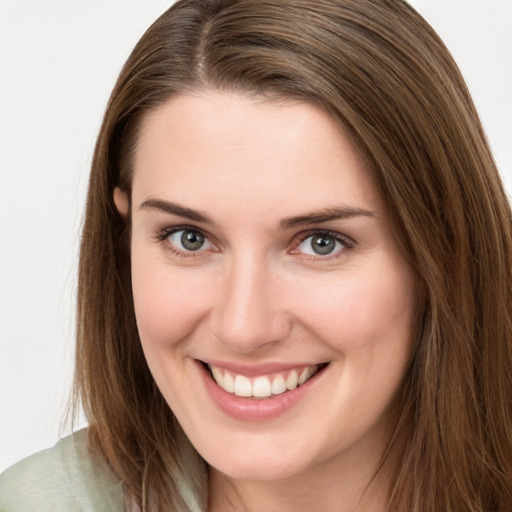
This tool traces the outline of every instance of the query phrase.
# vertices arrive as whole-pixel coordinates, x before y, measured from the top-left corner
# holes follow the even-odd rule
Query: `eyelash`
[[[315,255],[307,254],[302,255],[309,261],[322,261],[324,262],[339,258],[348,250],[352,249],[355,245],[355,241],[347,236],[334,231],[317,229],[318,230],[311,230],[297,235],[297,242],[293,242],[293,247],[290,252],[292,254],[298,254],[297,248],[308,239],[314,237],[326,237],[334,239],[336,243],[340,243],[343,247],[332,254],[330,253],[323,256],[319,254]]]
[[[167,227],[158,232],[155,237],[155,241],[164,245],[165,249],[175,256],[182,258],[197,258],[202,251],[184,251],[177,249],[170,244],[168,240],[169,237],[174,234],[181,231],[187,231],[199,233],[207,240],[214,245],[211,241],[210,238],[199,229],[188,225],[183,225],[179,226]]]
[[[300,245],[309,238],[315,236],[322,237],[322,236],[331,238],[344,246],[333,254],[319,255],[302,255],[309,261],[329,261],[340,257],[348,250],[352,249],[356,245],[354,240],[347,236],[333,231],[317,229],[301,233],[295,236],[292,245],[291,254],[300,254],[297,250]],[[195,232],[201,235],[215,247],[215,245],[208,236],[199,229],[188,225],[181,225],[179,226],[167,227],[158,232],[155,238],[155,242],[164,244],[167,251],[180,258],[197,258],[202,251],[184,251],[177,249],[169,243],[168,238],[175,233],[182,231],[188,231]]]

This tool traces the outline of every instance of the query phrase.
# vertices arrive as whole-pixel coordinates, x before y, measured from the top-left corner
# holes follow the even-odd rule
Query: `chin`
[[[275,481],[285,479],[299,473],[300,469],[293,464],[286,463],[286,461],[272,461],[271,463],[250,461],[227,461],[225,460],[216,465],[211,464],[215,469],[230,478],[237,480],[266,481]]]
[[[303,451],[297,447],[291,447],[287,450],[282,448],[269,448],[267,442],[264,450],[257,442],[252,444],[252,449],[246,447],[252,443],[247,443],[240,445],[232,444],[227,448],[212,451],[208,450],[201,454],[211,467],[231,478],[239,480],[248,480],[267,481],[284,479],[305,471],[307,467],[314,465]],[[219,444],[218,446],[226,447],[226,444]]]

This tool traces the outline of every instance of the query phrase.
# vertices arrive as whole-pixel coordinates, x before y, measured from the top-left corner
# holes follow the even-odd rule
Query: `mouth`
[[[278,372],[251,377],[233,372],[224,368],[210,364],[202,363],[210,376],[220,388],[230,394],[245,398],[251,398],[260,400],[267,399],[293,391],[307,382],[328,366],[329,363],[324,363],[313,365],[304,365]]]

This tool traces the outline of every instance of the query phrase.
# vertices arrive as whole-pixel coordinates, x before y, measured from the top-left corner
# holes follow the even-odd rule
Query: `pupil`
[[[311,244],[313,251],[319,254],[325,255],[330,253],[334,250],[335,242],[333,238],[329,236],[322,235],[312,238]]]
[[[200,233],[192,231],[184,231],[181,237],[181,242],[184,248],[191,251],[195,251],[201,248],[204,242],[204,237]]]

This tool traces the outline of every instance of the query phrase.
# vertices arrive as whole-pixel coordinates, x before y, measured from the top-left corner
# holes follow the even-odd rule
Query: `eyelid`
[[[184,231],[188,230],[192,231],[196,231],[202,234],[205,238],[209,238],[202,230],[194,226],[188,225],[177,225],[175,226],[167,226],[157,231],[154,237],[155,241],[161,241],[165,239],[169,236],[179,231]]]
[[[312,229],[296,234],[292,240],[291,245],[290,254],[302,254],[303,258],[316,261],[327,261],[338,257],[355,246],[356,242],[350,237],[339,232],[326,229],[320,229]],[[154,238],[155,242],[164,244],[167,250],[175,255],[182,257],[199,257],[209,250],[185,251],[171,245],[168,240],[169,236],[180,231],[194,231],[200,233],[211,245],[214,251],[218,251],[217,245],[214,241],[212,236],[196,226],[184,224],[185,225],[167,226],[157,232]],[[304,254],[298,251],[298,247],[306,240],[315,235],[326,235],[333,238],[342,244],[343,248],[333,253],[313,255]]]
[[[327,229],[312,229],[296,235],[292,243],[292,248],[290,251],[291,254],[302,254],[298,251],[298,247],[307,239],[315,235],[326,235],[333,238],[344,246],[342,249],[335,252],[324,255],[319,254],[314,256],[313,255],[303,254],[304,258],[320,261],[326,261],[338,257],[347,250],[354,248],[356,242],[351,238],[344,234]]]
[[[201,229],[191,225],[177,225],[175,226],[167,226],[157,232],[154,237],[155,243],[162,243],[166,249],[174,255],[185,258],[191,257],[192,258],[196,258],[201,256],[209,249],[214,248],[216,251],[216,244],[213,242],[212,237]],[[200,249],[196,251],[191,251],[183,250],[172,245],[169,241],[169,237],[180,231],[191,231],[199,233],[212,245],[205,249]]]

